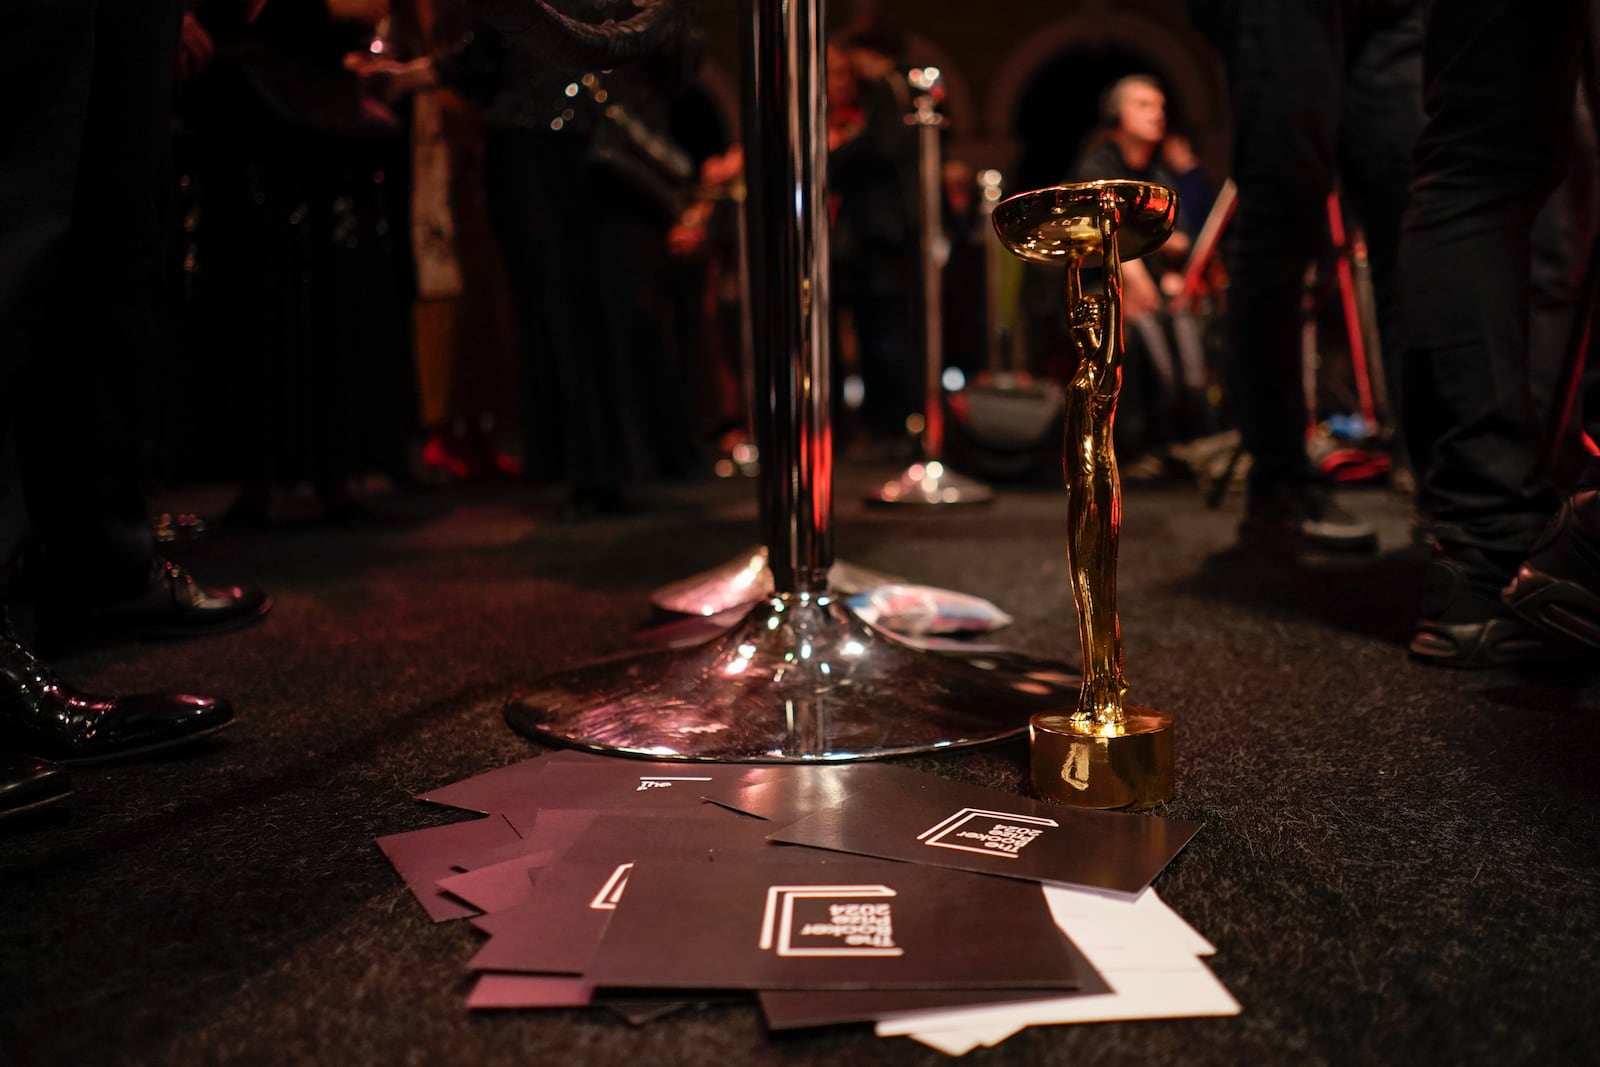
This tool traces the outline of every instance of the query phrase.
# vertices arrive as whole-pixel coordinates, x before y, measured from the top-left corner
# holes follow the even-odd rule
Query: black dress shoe
[[[64,769],[53,763],[30,756],[0,754],[0,820],[37,811],[63,799],[71,793],[70,777]]]
[[[234,720],[231,705],[219,699],[181,694],[149,694],[124,697],[99,696],[82,693],[65,684],[15,638],[8,628],[0,629],[0,750],[33,753],[62,764],[81,765],[106,762],[149,753],[190,742],[228,726]]]
[[[231,631],[257,622],[271,609],[271,600],[262,590],[246,587],[202,587],[186,569],[159,557],[153,561],[151,578],[145,593],[139,597],[84,612],[76,618],[54,617],[48,627],[50,639],[71,640],[82,637],[134,636],[148,638],[184,638]],[[45,613],[41,610],[41,631],[46,630]]]

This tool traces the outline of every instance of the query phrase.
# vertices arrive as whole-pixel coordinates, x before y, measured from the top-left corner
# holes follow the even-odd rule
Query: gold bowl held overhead
[[[1173,229],[1179,201],[1171,189],[1157,184],[1108,179],[1018,193],[994,206],[993,223],[1003,245],[1021,258],[1038,262],[1093,267],[1101,266],[1101,235],[1098,221],[1105,209],[1105,193],[1111,193],[1119,218],[1117,229],[1118,252],[1122,261],[1136,259],[1162,246]]]

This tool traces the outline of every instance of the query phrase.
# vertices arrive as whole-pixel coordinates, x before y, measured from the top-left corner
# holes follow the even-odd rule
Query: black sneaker
[[[1326,487],[1314,482],[1300,485],[1280,486],[1265,490],[1252,489],[1249,494],[1246,515],[1240,526],[1240,539],[1301,551],[1374,552],[1378,544],[1375,528],[1342,509]]]
[[[1525,561],[1505,587],[1501,596],[1506,606],[1519,617],[1552,634],[1600,649],[1600,490],[1583,490],[1566,500]]]
[[[1418,616],[1408,648],[1413,658],[1425,663],[1456,668],[1489,668],[1570,658],[1571,649],[1506,611],[1500,601],[1500,590],[1515,565],[1515,556],[1493,554],[1468,546],[1439,547],[1424,576]]]

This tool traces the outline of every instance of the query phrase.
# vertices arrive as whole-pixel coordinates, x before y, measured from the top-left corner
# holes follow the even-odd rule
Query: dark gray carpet
[[[878,1040],[864,1027],[768,1037],[753,1006],[722,1006],[680,1013],[638,1029],[602,1012],[467,1014],[465,963],[479,937],[464,924],[430,924],[371,841],[375,836],[450,820],[411,795],[535,753],[501,723],[497,702],[521,680],[629,647],[632,631],[652,621],[647,591],[730,557],[756,540],[750,482],[657,490],[645,511],[627,518],[560,524],[549,495],[520,489],[381,499],[404,523],[362,531],[297,527],[247,538],[217,538],[181,554],[204,576],[264,583],[277,604],[264,626],[196,642],[112,647],[58,662],[71,681],[105,691],[179,686],[232,697],[240,722],[211,746],[154,762],[77,772],[75,796],[55,814],[0,830],[0,1061],[17,1063],[616,1064],[937,1064],[946,1057],[906,1040]],[[1132,699],[1167,710],[1179,720],[1179,797],[1162,813],[1203,820],[1206,827],[1157,883],[1165,898],[1220,948],[1213,967],[1245,1007],[1240,1018],[1079,1026],[1030,1031],[968,1059],[975,1064],[1575,1063],[1600,1058],[1600,772],[1600,683],[1553,676],[1440,671],[1407,662],[1400,644],[1422,557],[1406,545],[1406,502],[1379,489],[1349,495],[1394,550],[1358,566],[1308,568],[1233,547],[1238,500],[1209,512],[1193,491],[1129,489],[1119,584]],[[1008,492],[991,508],[941,514],[865,511],[857,501],[870,471],[841,473],[836,541],[840,556],[917,580],[989,596],[1018,618],[1005,643],[1032,653],[1077,659],[1059,492]],[[911,764],[1002,788],[1022,789],[1026,743]]]

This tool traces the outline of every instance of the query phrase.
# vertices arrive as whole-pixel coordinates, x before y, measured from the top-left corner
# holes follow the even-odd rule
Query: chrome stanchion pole
[[[768,565],[767,546],[756,544],[725,563],[659,587],[651,593],[651,603],[664,611],[703,617],[715,616],[758,600],[774,589],[772,573]],[[748,180],[740,181],[736,198],[741,390],[744,403],[749,456],[731,458],[742,469],[753,465],[759,472],[760,452],[755,424],[756,409],[755,331],[752,310]],[[888,584],[904,582],[901,578],[835,558],[828,577],[833,591],[850,595]]]
[[[868,495],[867,503],[889,505],[947,505],[985,503],[993,499],[992,488],[952,471],[944,464],[943,338],[942,273],[947,246],[943,231],[940,131],[944,121],[937,108],[940,71],[933,66],[911,70],[909,78],[914,93],[913,112],[906,120],[916,126],[918,135],[921,286],[925,380],[921,459]]]
[[[1006,370],[1006,332],[1002,323],[1002,268],[1005,252],[996,241],[986,240],[984,244],[986,369],[991,382],[997,381]],[[980,197],[979,208],[985,234],[991,232],[994,209],[1003,196],[1003,177],[1000,171],[987,168],[976,177]]]
[[[544,678],[511,698],[505,712],[511,727],[528,736],[603,752],[663,759],[786,762],[858,759],[984,743],[1019,734],[1031,714],[1060,704],[1077,690],[1076,672],[1057,664],[987,651],[966,656],[928,652],[862,622],[832,592],[832,431],[829,405],[828,278],[821,0],[757,0],[749,33],[746,114],[754,320],[756,325],[756,425],[762,461],[761,521],[774,589],[729,630],[705,644],[598,663]]]

